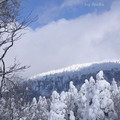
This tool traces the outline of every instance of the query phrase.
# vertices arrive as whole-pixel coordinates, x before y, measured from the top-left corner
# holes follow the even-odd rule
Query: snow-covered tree
[[[70,111],[70,120],[75,120],[75,117],[73,111]]]
[[[72,111],[76,114],[76,110],[77,104],[76,105],[78,96],[78,91],[74,85],[72,80],[69,85],[68,98],[67,106],[69,115],[71,110]]]
[[[104,78],[104,76],[103,71],[101,71],[97,74],[96,79],[97,79],[96,86],[96,90],[99,92],[94,95],[97,95],[99,97],[100,107],[100,108],[103,112],[104,114],[104,118],[109,120],[110,119],[114,119],[112,120],[116,119],[117,116],[115,110],[114,109],[114,105],[111,94],[111,88],[110,83],[107,82]]]
[[[119,87],[118,87],[116,82],[114,78],[111,85],[112,97],[112,99],[114,103],[115,110],[118,116],[118,119],[120,119],[120,91]]]
[[[40,95],[38,102],[38,104],[37,108],[39,112],[38,111],[39,115],[38,115],[40,120],[48,120],[48,116],[49,110],[48,112],[49,107],[47,101],[45,97],[41,97]]]
[[[78,90],[76,88],[73,84],[73,81],[71,81],[69,87],[69,92],[70,92],[72,96],[77,95]]]
[[[61,101],[60,100],[60,95],[55,91],[53,92],[51,98],[52,96],[52,100],[50,108],[50,113],[48,119],[49,120],[65,120],[66,107],[68,106],[64,105],[66,104]]]
[[[31,120],[35,120],[33,119],[37,118],[37,112],[38,114],[37,107],[37,102],[36,98],[33,98],[32,102],[30,106],[30,108]]]
[[[4,120],[5,119],[7,115],[7,111],[5,107],[6,102],[4,98],[1,98],[0,101],[0,120]]]
[[[111,85],[112,95],[118,95],[119,93],[119,89],[115,80],[114,78]]]
[[[88,113],[86,114],[86,112],[88,112],[88,111],[86,111],[88,106],[87,106],[87,103],[89,103],[89,99],[86,98],[88,97],[88,88],[89,88],[89,81],[86,78],[85,83],[81,87],[80,91],[78,92],[78,100],[77,100],[78,110],[77,110],[77,119],[79,119],[79,120],[83,120],[84,117],[85,115],[85,114],[88,115]],[[87,107],[86,106],[87,106]],[[86,109],[86,110],[85,109]],[[87,116],[86,116],[87,117]]]
[[[114,104],[111,97],[111,88],[110,83],[107,82],[104,78],[104,76],[103,71],[101,71],[96,75],[96,79],[95,88],[93,88],[94,90],[94,95],[93,93],[91,104],[89,104],[89,120],[97,120],[95,119],[100,120],[98,119],[105,120],[103,119],[108,120],[113,120],[117,118],[116,112],[115,112],[114,108]]]
[[[96,76],[96,81],[95,81],[92,76],[89,81],[87,80],[85,80],[85,82],[81,87],[81,89],[79,93],[78,108],[77,118],[81,120],[113,120],[117,118],[117,116],[114,108],[114,104],[112,98],[111,87],[110,83],[107,82],[104,78],[104,76],[103,71],[100,71]]]

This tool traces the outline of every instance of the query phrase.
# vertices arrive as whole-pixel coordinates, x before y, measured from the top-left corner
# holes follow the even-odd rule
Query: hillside
[[[30,78],[30,79],[24,82],[24,85],[28,87],[29,89],[29,93],[30,97],[37,97],[41,95],[43,96],[47,96],[49,97],[55,89],[58,93],[61,93],[63,91],[68,91],[69,87],[70,80],[71,81],[73,81],[73,83],[78,90],[79,90],[82,84],[84,83],[85,79],[89,79],[92,75],[95,79],[96,74],[102,69],[105,75],[105,79],[109,82],[111,82],[114,77],[115,79],[118,83],[119,85],[120,73],[120,63],[119,61],[115,62],[113,61],[111,62],[102,62],[98,63],[80,64],[75,65],[65,68],[48,72],[39,74]]]

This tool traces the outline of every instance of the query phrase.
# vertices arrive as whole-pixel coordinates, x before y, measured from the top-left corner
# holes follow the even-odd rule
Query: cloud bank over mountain
[[[13,49],[11,51],[10,56],[15,56],[20,61],[24,64],[31,65],[31,68],[27,71],[26,76],[31,76],[40,72],[42,72],[67,66],[74,64],[81,63],[89,62],[98,61],[109,59],[110,60],[115,59],[119,59],[120,57],[119,50],[120,52],[120,11],[120,2],[119,1],[113,3],[110,10],[104,12],[100,14],[92,13],[86,14],[71,20],[61,19],[57,21],[54,21],[46,25],[41,28],[38,28],[34,30],[30,28],[27,29],[29,29],[26,34],[22,37],[22,40],[17,42]]]

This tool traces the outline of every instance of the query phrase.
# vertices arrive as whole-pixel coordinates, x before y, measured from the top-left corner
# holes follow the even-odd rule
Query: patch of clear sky
[[[83,0],[85,1],[81,3],[81,4],[70,7],[66,7],[62,9],[61,10],[61,14],[58,13],[58,15],[53,17],[53,19],[49,21],[48,22],[43,24],[37,21],[31,24],[30,26],[33,30],[34,29],[38,27],[41,27],[53,21],[56,21],[63,18],[68,20],[77,18],[78,17],[82,15],[85,15],[86,14],[95,12],[96,14],[100,14],[110,9],[110,6],[113,0]],[[28,15],[32,10],[31,18],[38,17],[40,16],[38,15],[45,13],[38,8],[43,8],[47,6],[48,6],[48,9],[50,9],[49,6],[52,5],[60,6],[63,2],[65,0],[27,0],[22,4],[23,6],[23,16],[24,16]]]

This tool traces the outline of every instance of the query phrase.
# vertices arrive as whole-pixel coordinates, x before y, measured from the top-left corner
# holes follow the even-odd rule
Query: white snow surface
[[[106,61],[98,62],[90,63],[82,64],[78,64],[63,68],[62,69],[54,70],[42,73],[36,75],[31,77],[29,80],[33,79],[37,79],[42,77],[56,74],[60,74],[66,72],[67,72],[81,71],[81,73],[91,73],[98,70],[99,72],[99,69],[104,71],[105,70],[110,70],[114,68],[116,68],[120,70],[120,60],[116,60],[118,61]],[[98,66],[100,67],[95,67]]]

